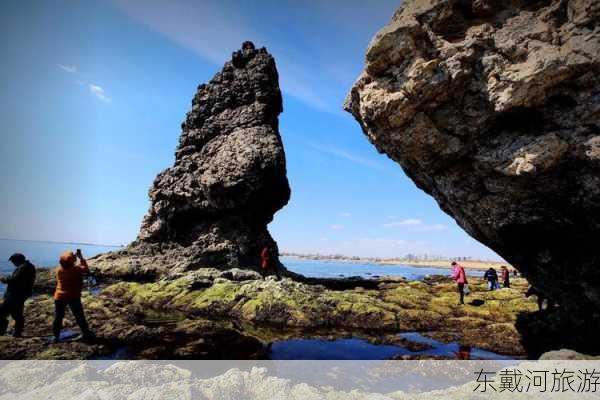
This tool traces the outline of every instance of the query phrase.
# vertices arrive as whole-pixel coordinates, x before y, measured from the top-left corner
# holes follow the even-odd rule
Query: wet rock
[[[596,332],[600,332],[600,315],[588,312],[573,312],[559,307],[531,313],[522,313],[518,315],[515,325],[520,334],[522,343],[527,347],[530,358],[539,358],[543,353],[564,348],[568,348],[586,354],[600,356],[600,349]]]
[[[599,360],[600,358],[579,353],[575,351],[567,349],[562,349],[558,350],[552,351],[544,353],[540,356],[540,360]]]
[[[395,337],[398,332],[421,332],[443,342],[456,342],[504,354],[519,355],[528,354],[530,344],[514,326],[520,314],[532,313],[537,307],[535,299],[523,297],[528,283],[522,278],[514,279],[512,288],[488,292],[484,281],[473,280],[470,284],[472,291],[467,299],[480,299],[481,306],[457,305],[456,285],[448,279],[432,284],[417,281],[393,280],[368,280],[378,286],[373,288],[331,289],[323,285],[308,284],[289,279],[230,280],[219,276],[222,271],[203,269],[151,283],[121,282],[107,286],[98,296],[84,292],[83,303],[88,321],[99,340],[92,344],[70,339],[57,344],[50,343],[54,304],[50,295],[37,295],[25,303],[25,338],[0,337],[0,359],[79,359],[84,358],[235,359],[264,358],[267,354],[267,343],[288,338],[318,337],[332,340],[342,337],[359,337],[374,343],[397,343],[416,349],[417,345]],[[78,328],[68,312],[63,327],[78,333]],[[196,282],[207,282],[211,285],[203,288]]]
[[[600,231],[600,99],[600,9],[596,1],[514,1],[410,0],[403,3],[390,22],[372,40],[367,51],[365,68],[349,94],[345,108],[355,116],[367,136],[377,149],[397,162],[417,186],[434,197],[442,209],[473,237],[493,249],[522,272],[535,286],[567,308],[600,309],[600,255],[597,244]]]
[[[289,279],[277,280],[273,279],[241,281],[237,282],[220,278],[215,279],[209,288],[197,290],[188,290],[188,280],[184,278],[147,284],[124,282],[110,286],[103,291],[103,295],[120,299],[125,303],[144,309],[153,307],[165,310],[175,310],[186,315],[237,321],[246,334],[265,339],[264,335],[257,326],[285,330],[296,329],[313,331],[319,329],[389,331],[410,331],[432,332],[436,339],[448,342],[458,342],[504,354],[524,355],[527,351],[521,342],[521,336],[514,326],[518,314],[533,312],[536,308],[535,300],[523,297],[528,283],[522,278],[513,280],[513,288],[487,292],[485,281],[473,281],[471,285],[472,293],[467,297],[480,299],[481,306],[459,306],[455,285],[447,279],[445,283],[427,284],[422,282],[390,281],[373,281],[381,286],[371,289],[358,288],[343,290],[333,290],[321,285],[311,285]]]
[[[88,323],[98,338],[92,343],[86,343],[76,337],[56,343],[52,343],[52,322],[54,314],[54,302],[50,296],[42,295],[36,296],[26,302],[25,312],[26,322],[23,338],[14,338],[10,336],[0,337],[0,359],[70,359],[125,358],[194,359],[236,359],[259,358],[264,351],[263,345],[258,339],[241,334],[230,323],[203,319],[191,319],[173,310],[164,312],[127,302],[109,295],[90,296],[86,294],[82,300]],[[71,330],[75,335],[80,330],[68,312],[64,321],[64,331]]]
[[[33,288],[33,292],[37,294],[53,294],[56,287],[56,273],[53,269],[43,268],[36,268],[36,277]]]
[[[267,245],[271,247],[274,263],[278,264],[278,248],[267,229],[275,212],[285,206],[291,196],[286,174],[285,155],[278,129],[278,116],[282,110],[282,101],[275,61],[265,48],[256,49],[252,43],[246,42],[208,83],[200,85],[192,101],[192,108],[184,120],[174,165],[157,176],[149,192],[151,206],[142,223],[137,239],[123,251],[100,256],[92,260],[92,266],[102,274],[124,279],[151,281],[161,276],[209,267],[222,269],[236,267],[259,270],[260,250]]]
[[[238,268],[234,268],[223,272],[219,275],[219,277],[227,279],[234,281],[238,281],[257,280],[262,279],[261,274],[255,271],[249,270],[243,270]]]

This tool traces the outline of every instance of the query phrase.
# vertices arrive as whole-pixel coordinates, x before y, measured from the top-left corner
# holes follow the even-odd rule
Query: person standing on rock
[[[272,251],[271,247],[267,245],[263,247],[260,255],[261,259],[261,273],[263,276],[263,278],[266,278],[270,271],[274,272],[278,279],[282,279],[279,273],[279,269],[275,266],[272,260],[273,259],[272,255]]]
[[[54,295],[55,305],[55,316],[53,326],[54,341],[59,343],[61,329],[67,305],[69,307],[81,331],[84,340],[90,342],[94,340],[95,336],[90,330],[87,323],[81,301],[81,293],[83,286],[83,275],[90,272],[87,263],[79,248],[75,255],[72,251],[68,251],[62,254],[59,261],[60,265],[56,270],[57,284]],[[76,264],[79,259],[79,265]]]
[[[503,287],[506,288],[510,288],[510,274],[506,266],[502,265],[504,266],[501,266],[501,278],[503,283]]]
[[[490,267],[484,274],[483,279],[487,281],[488,283],[488,291],[492,291],[496,289],[498,284],[498,276],[496,270],[492,267]]]
[[[453,261],[451,264],[453,268],[452,279],[456,281],[459,293],[460,305],[464,305],[465,286],[468,282],[467,281],[466,274],[463,266]]]
[[[8,259],[15,266],[15,270],[10,277],[4,277],[0,278],[0,282],[7,284],[3,302],[0,306],[0,335],[5,335],[8,325],[8,316],[11,315],[15,322],[14,337],[21,337],[24,326],[24,304],[27,298],[31,296],[35,280],[36,272],[35,267],[26,258],[23,254],[15,253]]]

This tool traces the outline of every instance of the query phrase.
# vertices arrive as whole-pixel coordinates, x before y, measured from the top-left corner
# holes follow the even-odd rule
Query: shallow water
[[[82,250],[83,254],[88,258],[101,253],[118,250],[122,247],[114,246],[103,246],[83,244],[46,242],[5,239],[0,239],[0,273],[4,274],[12,272],[14,266],[7,260],[13,253],[22,253],[37,267],[53,267],[57,265],[60,254],[69,250],[74,252],[78,248]]]
[[[317,339],[292,339],[272,342],[267,357],[274,360],[383,360],[401,356],[441,356],[456,359],[489,360],[506,360],[515,358],[480,349],[463,346],[456,342],[446,344],[424,336],[416,332],[399,334],[400,337],[416,343],[425,344],[432,347],[419,351],[412,351],[402,345],[374,344],[364,339],[358,338],[342,338],[333,340]]]
[[[357,276],[364,278],[374,278],[386,276],[403,277],[409,280],[421,280],[428,276],[435,275],[441,275],[448,276],[452,273],[451,269],[430,267],[418,267],[407,265],[387,265],[338,261],[315,260],[292,257],[281,257],[281,261],[289,270],[309,277],[330,278],[335,278]],[[467,270],[467,276],[482,276],[484,271],[479,271]]]
[[[421,280],[430,275],[450,275],[451,269],[428,267],[417,267],[406,265],[382,265],[378,264],[302,259],[294,257],[282,257],[281,261],[289,270],[311,277],[321,277],[332,278],[358,276],[365,278],[374,278],[382,276],[388,276],[403,277],[409,280]],[[85,256],[90,257],[101,253],[119,250],[119,246],[104,246],[81,244],[28,241],[18,240],[0,239],[0,274],[11,274],[14,268],[8,259],[15,252],[23,253],[36,267],[52,267],[57,265],[59,255],[66,250],[74,251],[78,248],[82,249]],[[468,270],[468,275],[481,276],[484,272]]]
[[[84,256],[88,258],[101,253],[119,250],[121,247],[109,246],[103,246],[80,244],[31,241],[0,239],[0,275],[10,275],[14,270],[14,265],[7,260],[13,253],[22,253],[37,267],[55,267],[58,263],[58,258],[62,252],[69,250],[74,251],[78,248],[82,250]],[[0,284],[0,295],[5,291],[5,284]]]

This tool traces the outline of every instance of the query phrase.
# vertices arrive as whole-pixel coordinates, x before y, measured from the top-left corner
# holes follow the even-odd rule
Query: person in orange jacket
[[[56,270],[57,284],[54,295],[55,305],[55,316],[53,326],[53,334],[56,342],[60,341],[60,334],[65,313],[66,307],[69,307],[77,323],[81,330],[84,341],[93,341],[95,336],[90,330],[87,323],[81,301],[81,294],[83,286],[83,275],[90,272],[87,263],[79,248],[75,255],[72,251],[68,251],[62,254],[59,261],[60,265]],[[77,260],[81,261],[77,266]]]

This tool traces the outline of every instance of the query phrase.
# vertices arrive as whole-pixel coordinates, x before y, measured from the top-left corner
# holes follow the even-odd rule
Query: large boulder
[[[367,51],[365,68],[349,94],[345,108],[355,116],[367,136],[377,149],[399,163],[417,186],[434,197],[442,209],[473,237],[491,248],[520,270],[540,290],[566,308],[600,310],[600,78],[600,2],[593,0],[558,0],[538,1],[516,0],[406,0],[392,19],[372,40]]]
[[[122,277],[149,278],[206,267],[226,268],[239,267],[258,269],[261,249],[265,246],[271,247],[274,262],[278,263],[278,248],[267,229],[267,224],[272,221],[274,213],[286,205],[290,197],[290,190],[286,174],[285,154],[278,128],[278,116],[282,111],[282,101],[275,61],[265,48],[256,49],[251,42],[245,42],[209,83],[200,85],[192,101],[192,108],[184,120],[174,165],[157,176],[149,192],[151,204],[136,240],[123,251],[104,255],[93,260],[94,267],[106,274]]]

